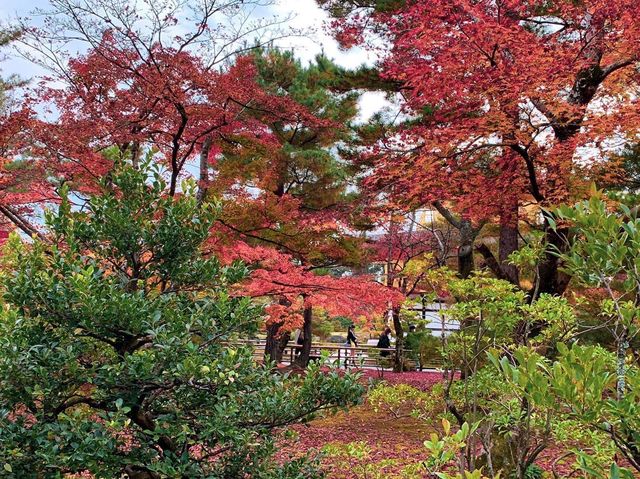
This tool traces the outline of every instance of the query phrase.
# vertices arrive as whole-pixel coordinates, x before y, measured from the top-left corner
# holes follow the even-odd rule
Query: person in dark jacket
[[[391,344],[390,341],[390,337],[391,329],[387,326],[384,331],[380,336],[376,347],[384,350],[380,352],[380,356],[384,357],[388,357],[391,351],[385,350],[390,348]]]
[[[358,347],[357,338],[354,331],[355,331],[355,327],[352,323],[348,328],[347,340],[347,344],[350,346],[353,345],[354,347]]]
[[[355,326],[356,325],[352,324],[348,326],[347,339],[345,346],[352,347],[358,347],[358,343],[357,338],[355,334]],[[356,353],[355,349],[350,349],[349,355],[354,366],[355,366],[355,357]],[[345,367],[349,366],[348,365],[348,358],[345,353]]]

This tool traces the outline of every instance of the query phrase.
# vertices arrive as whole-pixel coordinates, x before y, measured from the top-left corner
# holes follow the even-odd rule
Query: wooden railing
[[[323,355],[327,355],[330,361],[335,362],[341,367],[392,368],[395,361],[396,353],[395,348],[380,348],[372,346],[361,346],[355,347],[331,343],[321,343],[312,345],[310,355],[311,361],[320,359]],[[252,346],[254,350],[254,357],[258,360],[263,359],[266,341],[262,340],[244,340],[233,342],[238,345]],[[283,354],[283,363],[292,364],[298,356],[302,346],[297,344],[286,345]],[[411,351],[405,350],[405,359],[413,363],[413,367],[418,366],[412,359]],[[441,366],[434,361],[431,365],[422,365],[426,368],[437,368]],[[389,354],[383,356],[385,352]]]

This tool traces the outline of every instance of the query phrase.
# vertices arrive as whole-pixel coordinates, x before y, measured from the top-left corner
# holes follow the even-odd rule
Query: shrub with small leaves
[[[73,210],[68,199],[46,217],[51,241],[23,244],[13,237],[6,260],[11,267],[2,277],[5,306],[0,313],[0,461],[3,477],[25,479],[55,478],[87,472],[98,478],[128,477],[132,479],[252,477],[310,479],[317,477],[314,467],[302,461],[278,465],[270,459],[274,451],[274,429],[308,419],[314,412],[356,404],[363,390],[356,376],[312,365],[303,376],[280,375],[254,362],[251,349],[228,345],[235,337],[255,332],[263,311],[249,299],[229,294],[230,288],[245,277],[247,268],[238,263],[227,266],[204,254],[202,248],[217,213],[217,206],[197,203],[194,183],[183,183],[182,194],[174,198],[164,195],[165,184],[158,171],[123,166],[110,174],[103,193],[90,199],[82,210]]]

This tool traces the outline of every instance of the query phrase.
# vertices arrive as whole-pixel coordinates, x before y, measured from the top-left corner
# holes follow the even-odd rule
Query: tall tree
[[[91,9],[67,0],[55,0],[51,20],[37,38],[28,37],[26,42],[55,74],[59,82],[42,86],[8,122],[6,131],[14,136],[6,156],[14,160],[29,158],[29,164],[38,169],[46,197],[55,202],[57,189],[61,183],[72,189],[79,203],[95,193],[97,181],[109,175],[115,161],[127,161],[135,167],[146,158],[164,166],[167,177],[167,195],[179,195],[181,179],[196,176],[199,185],[198,200],[202,206],[215,197],[232,198],[211,234],[214,238],[277,246],[283,254],[280,259],[305,269],[296,278],[317,281],[315,293],[323,289],[330,276],[320,279],[309,272],[337,264],[358,251],[343,226],[347,213],[341,206],[345,187],[345,171],[328,151],[329,145],[346,137],[344,126],[355,113],[355,95],[348,94],[336,99],[314,84],[323,76],[321,65],[305,71],[290,57],[242,55],[248,49],[237,42],[244,35],[233,30],[234,20],[246,13],[248,3],[235,0],[198,3],[193,14],[200,20],[195,30],[172,37],[173,25],[185,19],[184,7],[157,12],[150,3],[142,16],[114,2],[94,2]],[[84,54],[70,58],[48,50],[48,43],[77,37],[89,45]],[[310,294],[306,283],[295,298],[280,297],[281,306],[299,307],[298,295],[303,297],[304,308],[312,308],[321,294]],[[52,119],[36,116],[34,104],[56,111]],[[228,17],[229,24],[217,23],[221,15]],[[11,174],[11,178],[24,181],[23,175]]]
[[[400,83],[405,111],[419,118],[403,129],[403,143],[410,146],[412,154],[390,155],[379,166],[376,181],[378,188],[390,184],[420,201],[448,199],[469,216],[499,217],[502,250],[496,262],[504,276],[517,283],[517,274],[503,260],[517,246],[518,218],[527,203],[544,207],[580,194],[584,180],[594,173],[580,157],[591,156],[597,161],[607,159],[606,141],[618,135],[636,135],[633,91],[638,85],[638,22],[634,20],[640,11],[637,2],[626,0],[607,1],[597,0],[545,2],[513,1],[449,1],[355,2],[335,0],[319,2],[337,17],[338,37],[347,45],[377,37],[389,46],[380,61],[382,76]],[[568,280],[559,270],[557,257],[549,253],[539,266],[539,292],[562,293]],[[560,239],[547,217],[543,225],[548,243],[559,246]],[[434,190],[447,196],[434,195]]]
[[[287,123],[256,110],[246,112],[267,125],[269,133],[257,140],[243,136],[227,136],[212,164],[211,191],[229,197],[229,204],[221,221],[225,227],[221,231],[229,242],[229,231],[238,239],[256,247],[275,249],[288,265],[278,261],[277,269],[264,261],[253,275],[265,294],[276,296],[279,304],[267,324],[267,357],[279,361],[291,327],[304,329],[303,345],[297,361],[303,366],[308,362],[311,345],[311,326],[314,306],[351,316],[362,314],[382,314],[393,296],[367,278],[340,278],[336,276],[337,267],[357,266],[362,262],[366,250],[354,226],[353,206],[356,195],[352,187],[355,166],[336,152],[339,143],[349,142],[352,136],[350,125],[357,113],[358,93],[335,95],[327,87],[333,80],[334,65],[321,55],[310,66],[304,66],[289,52],[265,51],[256,60],[261,85],[266,91],[278,96],[284,96],[304,107],[309,114]],[[251,290],[256,294],[261,290],[254,285]]]
[[[3,175],[8,183],[35,183],[20,199],[8,198],[6,206],[56,201],[56,187],[65,182],[79,194],[90,192],[94,181],[109,171],[113,155],[102,155],[104,151],[116,147],[120,158],[138,164],[145,155],[151,155],[166,166],[169,177],[168,190],[171,195],[177,192],[181,178],[189,175],[186,169],[210,143],[213,137],[241,130],[258,134],[262,127],[250,121],[240,122],[237,115],[254,105],[280,116],[288,112],[295,116],[300,109],[280,97],[274,105],[255,82],[255,69],[251,60],[241,57],[261,42],[247,46],[245,37],[257,35],[274,21],[249,20],[251,5],[265,3],[239,0],[166,3],[160,6],[155,2],[140,0],[135,8],[130,8],[117,1],[93,1],[53,0],[48,10],[35,12],[47,16],[47,21],[39,28],[25,23],[20,41],[24,55],[47,69],[51,74],[26,97],[22,109],[4,120],[0,130],[0,145],[5,162]],[[2,210],[7,217],[30,234],[37,229],[26,225],[15,212]],[[79,48],[81,54],[72,53],[69,43]]]

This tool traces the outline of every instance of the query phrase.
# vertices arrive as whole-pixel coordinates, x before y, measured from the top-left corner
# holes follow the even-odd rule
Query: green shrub
[[[357,403],[363,389],[354,375],[322,371],[318,365],[311,366],[303,377],[282,376],[254,363],[251,349],[229,347],[228,342],[239,335],[254,333],[263,312],[250,299],[229,295],[228,288],[248,273],[242,264],[223,265],[215,258],[202,256],[201,249],[217,212],[215,207],[197,204],[194,184],[183,184],[183,194],[174,199],[164,194],[165,184],[157,172],[124,167],[113,174],[104,194],[94,197],[83,211],[72,211],[68,200],[61,204],[58,213],[46,215],[52,242],[23,245],[14,237],[7,260],[14,269],[3,276],[5,306],[0,313],[0,463],[4,477],[24,479],[55,478],[88,470],[98,478],[130,477],[251,478],[313,478],[312,468],[299,461],[278,466],[271,459],[274,449],[272,429],[308,418],[311,412]]]

